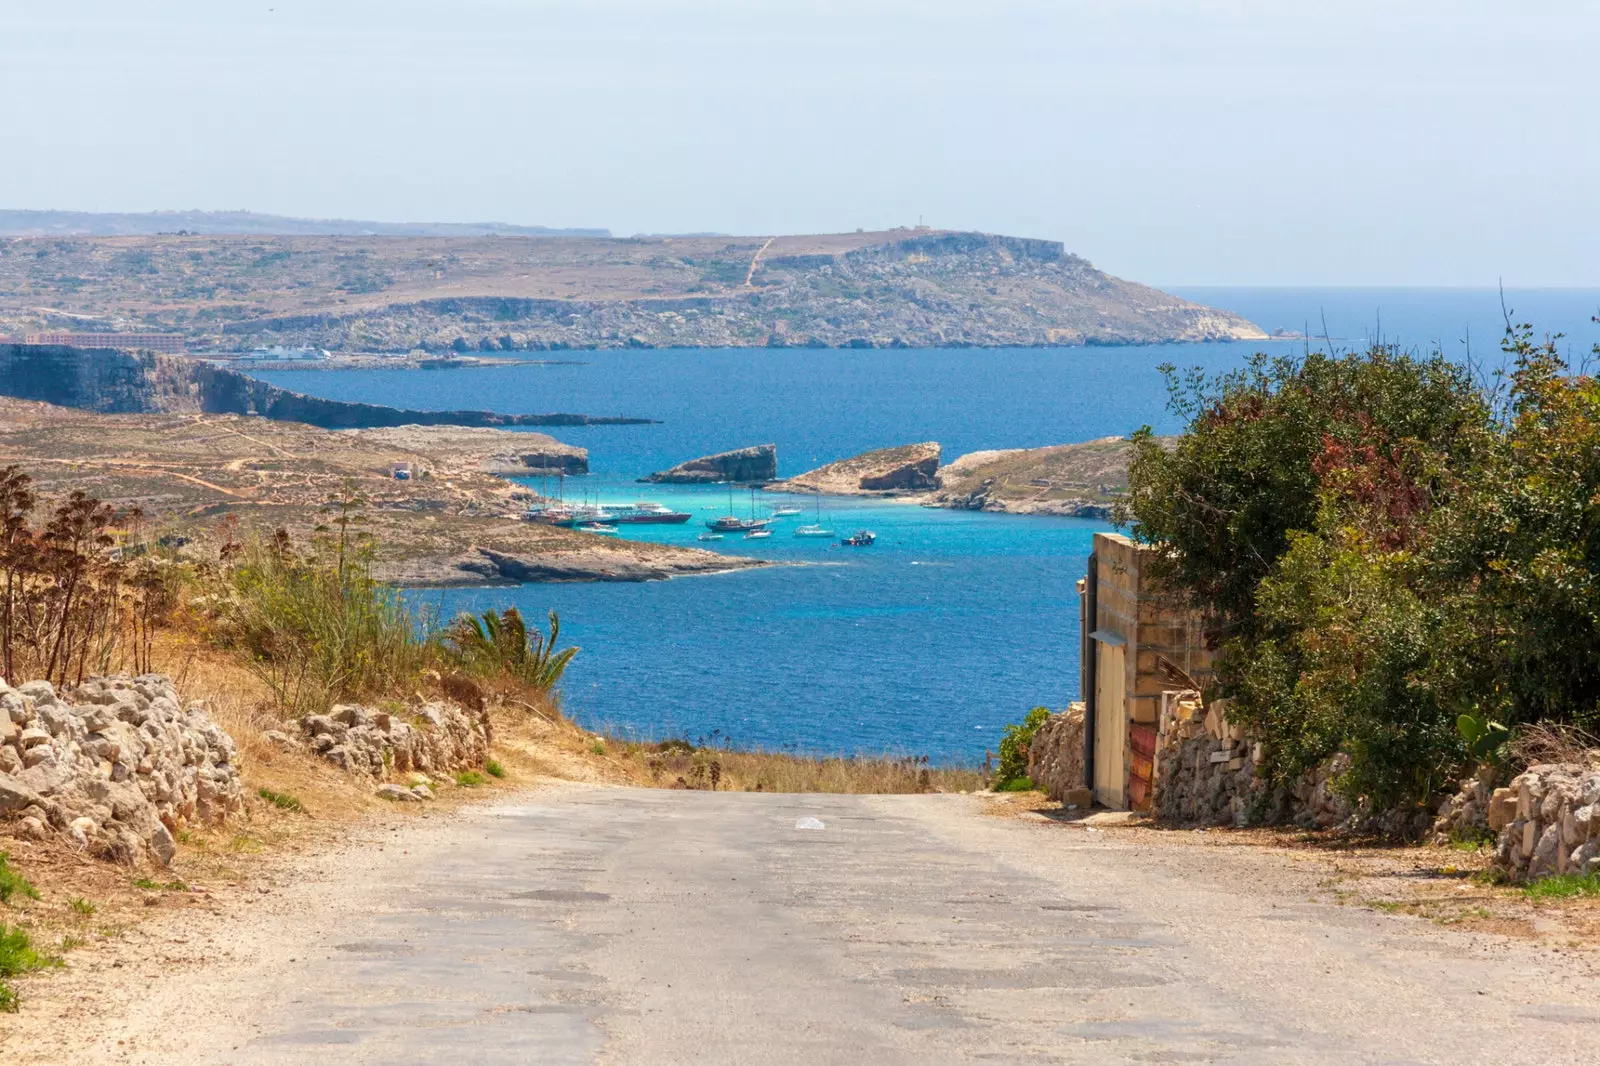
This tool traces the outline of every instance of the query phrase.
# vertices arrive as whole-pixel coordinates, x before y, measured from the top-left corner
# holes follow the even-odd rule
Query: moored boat
[[[768,524],[766,520],[750,519],[743,519],[733,515],[727,515],[705,523],[708,528],[717,532],[748,532],[753,530],[764,529]]]
[[[676,511],[655,502],[641,502],[628,506],[607,508],[610,522],[618,524],[681,524],[686,522],[692,517],[691,513]]]
[[[875,543],[876,535],[873,531],[859,530],[851,536],[841,539],[841,546],[870,546]]]
[[[774,519],[792,517],[797,516],[803,513],[801,508],[793,507],[779,507],[772,510],[770,517]]]
[[[757,529],[748,531],[743,538],[747,540],[764,539],[772,537],[772,532],[767,529]]]
[[[831,538],[836,535],[834,530],[818,524],[808,524],[796,528],[792,534],[796,537]]]

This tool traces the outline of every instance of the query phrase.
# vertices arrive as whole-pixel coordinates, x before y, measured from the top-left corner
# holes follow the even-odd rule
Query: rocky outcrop
[[[777,477],[776,446],[771,443],[720,453],[691,460],[666,470],[653,473],[638,480],[649,483],[686,484],[735,483],[755,484],[768,482]]]
[[[1109,518],[1117,501],[1126,495],[1132,446],[1126,438],[1112,437],[1083,443],[1033,448],[983,451],[965,454],[939,470],[939,487],[926,502],[929,506],[1019,514]]]
[[[1584,763],[1535,764],[1514,779],[1508,787],[1493,790],[1485,810],[1486,825],[1498,835],[1494,863],[1502,874],[1516,880],[1532,880],[1551,875],[1571,873],[1588,874],[1600,868],[1600,765],[1595,761]]]
[[[214,824],[243,807],[233,740],[194,702],[184,708],[170,679],[157,675],[94,678],[58,694],[48,682],[32,681],[13,689],[0,681],[0,814],[13,819],[17,832],[37,838],[60,834],[98,857],[131,863],[150,858],[166,863],[174,856],[174,834],[189,824]]]
[[[1084,741],[1085,705],[1075,701],[1067,710],[1054,714],[1035,730],[1029,745],[1027,775],[1034,785],[1052,799],[1086,809],[1093,800],[1085,786]]]
[[[590,551],[535,554],[517,554],[482,547],[453,561],[448,567],[425,570],[417,567],[399,574],[385,573],[386,578],[406,587],[457,586],[469,584],[506,585],[536,582],[639,582],[715,573],[769,565],[766,561],[727,555],[698,549],[679,549],[669,552],[635,552],[613,539]]]
[[[328,429],[439,425],[481,427],[550,426],[649,424],[654,420],[639,418],[601,417],[573,414],[506,414],[483,411],[424,411],[392,408],[378,405],[329,400],[297,393],[254,379],[234,371],[202,363],[193,365],[201,409],[207,413],[257,415],[279,421],[298,422]]]
[[[470,471],[508,476],[522,476],[548,474],[580,475],[588,472],[588,450],[564,444],[545,434],[485,428],[445,426],[401,426],[397,427],[346,431],[369,441],[405,452],[426,455],[431,465],[424,471],[448,474]],[[413,475],[418,477],[424,470],[413,470]]]
[[[870,451],[767,486],[769,491],[842,495],[902,495],[930,491],[938,486],[938,472],[941,450],[938,442],[925,442]]]
[[[270,731],[266,738],[287,750],[305,749],[346,772],[379,778],[408,773],[443,773],[483,766],[492,740],[488,716],[478,709],[468,710],[451,701],[424,703],[404,711],[379,710],[356,704],[335,705],[326,715],[307,715],[288,730]]]
[[[332,429],[425,425],[496,427],[560,425],[649,424],[651,419],[563,414],[505,414],[483,411],[420,411],[323,399],[292,392],[229,370],[180,356],[47,345],[0,344],[0,395],[104,413],[147,414],[195,412],[250,415]]]

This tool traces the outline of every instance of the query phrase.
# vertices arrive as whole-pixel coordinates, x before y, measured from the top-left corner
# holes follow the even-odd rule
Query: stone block
[[[1487,823],[1490,830],[1497,833],[1511,823],[1517,817],[1518,799],[1516,792],[1510,788],[1499,788],[1494,791],[1490,798],[1487,816]]]

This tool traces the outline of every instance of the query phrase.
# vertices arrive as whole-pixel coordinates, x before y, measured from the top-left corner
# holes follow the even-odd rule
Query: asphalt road
[[[1280,854],[1129,842],[1115,834],[984,815],[976,798],[718,794],[574,787],[527,794],[511,804],[434,818],[314,861],[251,907],[239,907],[208,925],[209,954],[135,981],[132,993],[109,991],[72,1062],[589,1064],[992,1063],[1591,1063],[1600,1052],[1600,981],[1572,981],[1571,966],[1524,942],[1440,929],[1422,920],[1309,901],[1313,877]]]

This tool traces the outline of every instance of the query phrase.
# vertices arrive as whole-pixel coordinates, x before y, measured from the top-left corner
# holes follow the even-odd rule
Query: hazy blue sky
[[[749,235],[916,223],[1055,238],[1113,273],[1168,284],[1600,285],[1600,5],[1589,3],[1364,2],[1272,3],[739,0],[0,0],[0,206],[100,210],[240,207],[294,215],[608,226],[616,233],[711,230]]]

